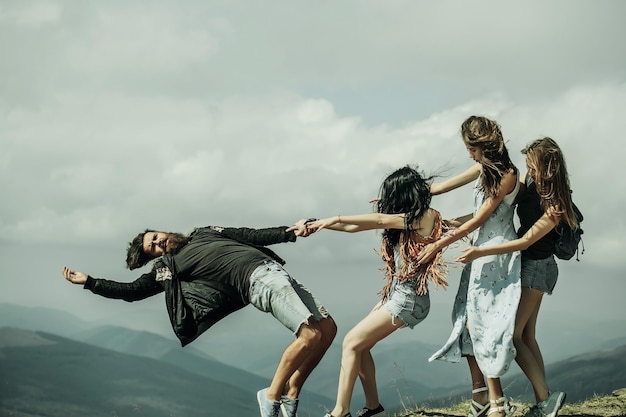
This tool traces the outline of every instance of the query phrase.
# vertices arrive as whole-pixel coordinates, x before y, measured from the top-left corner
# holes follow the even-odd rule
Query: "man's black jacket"
[[[99,295],[109,298],[123,299],[130,302],[144,299],[164,291],[167,309],[173,329],[183,346],[187,345],[218,321],[249,303],[248,294],[250,272],[266,260],[273,260],[282,264],[286,263],[279,256],[264,246],[284,242],[294,242],[296,238],[295,232],[286,232],[287,226],[261,229],[243,228],[226,228],[210,226],[196,229],[190,235],[190,241],[176,254],[168,254],[155,260],[151,271],[128,283],[88,277],[84,287]],[[202,263],[206,270],[213,266],[220,265],[219,273],[199,275],[194,268],[198,263]],[[224,254],[221,249],[235,247],[237,251]]]

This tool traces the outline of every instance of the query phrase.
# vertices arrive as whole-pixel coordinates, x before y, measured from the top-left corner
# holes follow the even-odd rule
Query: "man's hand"
[[[87,275],[81,272],[76,271],[70,269],[66,267],[63,267],[62,273],[65,278],[65,279],[74,284],[78,284],[83,285],[86,283],[87,279]]]
[[[307,227],[307,223],[308,219],[301,219],[292,226],[285,230],[287,231],[285,232],[294,231],[295,235],[299,237],[306,237],[311,234],[311,230],[310,232]]]
[[[313,233],[329,227],[339,222],[339,216],[334,216],[324,219],[320,219],[307,223],[307,228],[310,233]]]

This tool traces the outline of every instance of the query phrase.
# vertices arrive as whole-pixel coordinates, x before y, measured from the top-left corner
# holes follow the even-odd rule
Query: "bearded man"
[[[148,229],[138,234],[129,244],[127,251],[127,267],[132,270],[153,262],[151,270],[132,282],[120,282],[98,278],[64,267],[62,273],[67,280],[101,296],[133,302],[165,291],[165,302],[173,329],[182,346],[189,344],[218,321],[249,304],[264,312],[269,313],[295,334],[295,339],[284,351],[269,387],[258,391],[257,398],[262,417],[277,417],[281,411],[284,417],[296,417],[298,396],[306,379],[317,365],[331,344],[337,332],[336,324],[326,310],[309,291],[283,269],[284,261],[266,245],[296,241],[297,236],[307,236],[306,221],[302,220],[291,227],[283,226],[263,229],[241,228],[228,228],[213,226],[198,228],[188,235],[156,231]]]

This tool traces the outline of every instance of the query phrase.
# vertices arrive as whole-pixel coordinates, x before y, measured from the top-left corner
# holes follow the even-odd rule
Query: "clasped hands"
[[[309,218],[300,220],[286,230],[287,232],[294,231],[295,235],[299,237],[306,237],[320,230],[328,227],[338,222],[339,222],[339,216],[323,219]]]

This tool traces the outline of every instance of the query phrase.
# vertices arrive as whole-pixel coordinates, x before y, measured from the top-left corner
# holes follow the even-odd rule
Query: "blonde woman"
[[[485,256],[496,255],[522,250],[522,266],[521,270],[522,292],[515,323],[514,342],[517,352],[516,361],[532,384],[537,403],[530,411],[531,416],[544,417],[556,417],[565,399],[565,392],[550,392],[547,384],[543,358],[535,336],[536,325],[543,295],[552,293],[557,282],[558,270],[554,255],[558,234],[554,229],[560,222],[564,222],[574,229],[579,226],[572,208],[569,179],[564,156],[559,146],[553,139],[547,137],[533,141],[521,152],[526,155],[527,173],[523,182],[525,189],[519,200],[517,211],[520,222],[518,233],[519,238],[502,244],[488,247],[479,247],[471,246],[463,250],[464,254],[456,260],[467,263]]]

